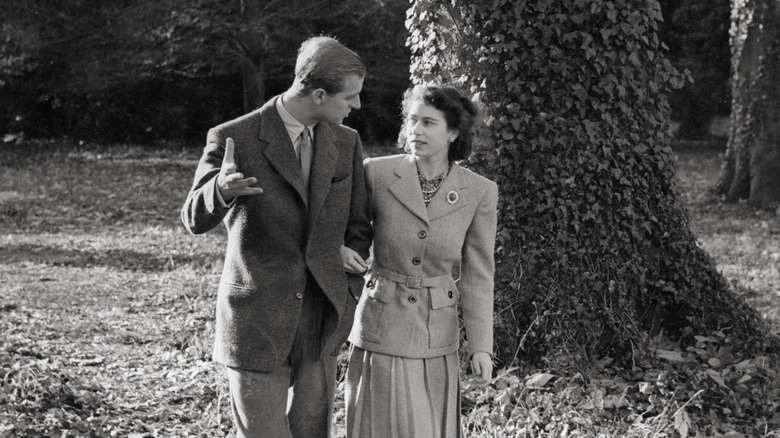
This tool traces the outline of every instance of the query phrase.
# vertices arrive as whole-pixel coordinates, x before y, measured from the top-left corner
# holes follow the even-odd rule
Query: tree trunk
[[[745,2],[734,2],[732,30],[732,109],[730,119],[731,125],[723,169],[717,189],[729,202],[747,198],[750,205],[759,208],[773,208],[780,205],[780,104],[780,89],[774,82],[780,78],[780,8],[775,0],[753,0]]]
[[[470,165],[498,183],[500,190],[496,282],[496,354],[506,365],[518,358],[581,368],[606,356],[630,368],[653,359],[654,341],[686,347],[695,344],[695,337],[718,334],[733,351],[754,352],[764,347],[766,330],[754,310],[733,292],[691,232],[684,200],[677,185],[669,143],[670,108],[665,94],[682,86],[684,77],[670,66],[658,37],[658,24],[662,18],[658,3],[650,0],[603,1],[581,0],[550,2],[494,0],[416,0],[408,20],[414,82],[433,81],[453,84],[470,90],[485,105],[486,125]]]
[[[256,60],[246,59],[242,64],[241,70],[242,74],[244,111],[249,112],[262,106],[265,100],[265,82],[264,65],[261,60]]]
[[[236,35],[243,50],[243,56],[241,68],[243,87],[243,102],[245,112],[249,112],[260,107],[265,102],[265,66],[263,60],[266,54],[267,36],[267,31],[265,27],[262,7],[259,0],[235,0],[237,9],[243,21],[243,29]]]

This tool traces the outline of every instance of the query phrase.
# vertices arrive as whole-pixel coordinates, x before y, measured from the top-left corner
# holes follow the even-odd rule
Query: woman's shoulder
[[[371,157],[364,159],[364,166],[391,166],[400,162],[409,157],[409,154],[395,154],[393,155],[379,156],[375,157]]]
[[[493,181],[473,171],[462,166],[458,165],[458,167],[461,173],[462,177],[469,181],[470,184],[481,188],[485,190],[493,190],[497,191],[497,184]]]
[[[367,172],[374,174],[391,172],[397,168],[402,163],[410,157],[408,154],[398,154],[394,155],[366,158],[364,161],[364,166]]]

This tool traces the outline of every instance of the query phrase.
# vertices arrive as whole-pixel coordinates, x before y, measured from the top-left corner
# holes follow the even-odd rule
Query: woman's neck
[[[432,179],[446,172],[450,164],[447,159],[431,159],[433,158],[415,156],[415,159],[418,171],[427,179]]]

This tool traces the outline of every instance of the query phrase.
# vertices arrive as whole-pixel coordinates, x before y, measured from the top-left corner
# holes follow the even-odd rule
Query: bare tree
[[[775,81],[780,80],[780,4],[771,0],[752,0],[748,1],[733,1],[731,37],[732,55],[732,109],[730,119],[729,139],[722,173],[717,190],[730,201],[745,199],[752,205],[759,208],[774,208],[780,206],[780,89]]]

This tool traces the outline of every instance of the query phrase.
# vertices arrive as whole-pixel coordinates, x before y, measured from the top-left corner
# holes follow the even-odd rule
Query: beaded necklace
[[[448,175],[451,168],[451,163],[449,163],[447,169],[441,174],[429,180],[420,172],[419,168],[417,169],[418,177],[420,183],[424,201],[427,206],[437,192]]]

